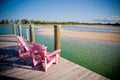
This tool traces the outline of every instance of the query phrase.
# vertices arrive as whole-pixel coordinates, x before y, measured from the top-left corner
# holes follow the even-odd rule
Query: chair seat
[[[24,52],[19,55],[21,59],[23,56],[30,55],[30,53],[31,52],[28,51]]]

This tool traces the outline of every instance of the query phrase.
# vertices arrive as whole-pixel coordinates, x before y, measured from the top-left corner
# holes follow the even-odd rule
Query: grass
[[[61,45],[62,50],[61,55],[64,58],[73,62],[89,69],[102,75],[107,77],[111,79],[115,79],[120,76],[119,75],[120,71],[119,72],[120,65],[119,67],[120,61],[120,51],[119,53],[120,47],[120,43],[118,42],[111,42],[103,41],[87,40],[82,40],[81,38],[81,40],[66,38],[68,39],[62,38]],[[36,41],[37,41],[42,44],[46,44],[44,45],[48,46],[48,50],[53,51],[54,46],[53,37],[51,38],[47,36],[40,35],[36,35]]]

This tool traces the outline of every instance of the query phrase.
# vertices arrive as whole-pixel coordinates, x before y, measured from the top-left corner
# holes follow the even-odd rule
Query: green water
[[[10,35],[11,34],[12,36],[13,32],[13,27],[11,26],[0,26],[0,35]],[[30,29],[29,28],[28,26],[22,26],[22,35],[25,39],[26,37],[26,28]],[[18,27],[19,26],[16,26],[16,35],[20,35],[19,34],[18,30],[19,32]],[[29,32],[29,31],[28,30],[28,32]]]
[[[62,48],[61,56],[66,59],[71,61],[82,66],[98,73],[109,78],[113,79],[119,76],[120,70],[119,71],[120,65],[119,65],[120,63],[120,51],[119,53],[120,47],[120,42],[113,42],[105,41],[89,40],[79,39],[63,38],[62,36],[61,43],[61,50]],[[43,35],[37,34],[36,35],[36,41],[40,43],[41,44],[46,44],[44,45],[48,46],[48,50],[53,51],[54,45],[54,40],[53,36],[51,37]]]

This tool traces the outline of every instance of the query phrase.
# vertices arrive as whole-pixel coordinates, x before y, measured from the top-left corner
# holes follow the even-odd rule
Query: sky
[[[66,21],[83,22],[89,22],[87,23],[94,22],[104,22],[102,23],[109,22],[111,23],[118,22],[120,23],[120,0],[0,0],[0,20],[5,19],[11,20],[11,19],[15,20],[20,19],[18,20],[25,19],[33,20],[50,21]]]

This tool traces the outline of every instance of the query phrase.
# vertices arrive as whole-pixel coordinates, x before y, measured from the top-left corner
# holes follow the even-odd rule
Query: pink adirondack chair
[[[34,42],[34,43],[29,42],[26,40],[21,36],[17,36],[18,42],[18,49],[19,57],[22,58],[27,55],[31,55],[32,54],[33,67],[34,66],[35,66],[39,64],[42,60],[42,58],[40,57],[36,59],[35,55],[37,55],[35,54],[39,52],[33,48],[33,44],[38,44]]]
[[[37,49],[38,52],[41,56],[43,64],[43,68],[45,71],[46,73],[48,69],[51,65],[51,64],[56,63],[57,64],[58,63],[58,59],[59,55],[58,54],[60,53],[61,49],[57,50],[56,50],[53,52],[51,52],[47,51],[47,47],[43,45],[35,44],[33,44],[33,45],[36,51]]]

